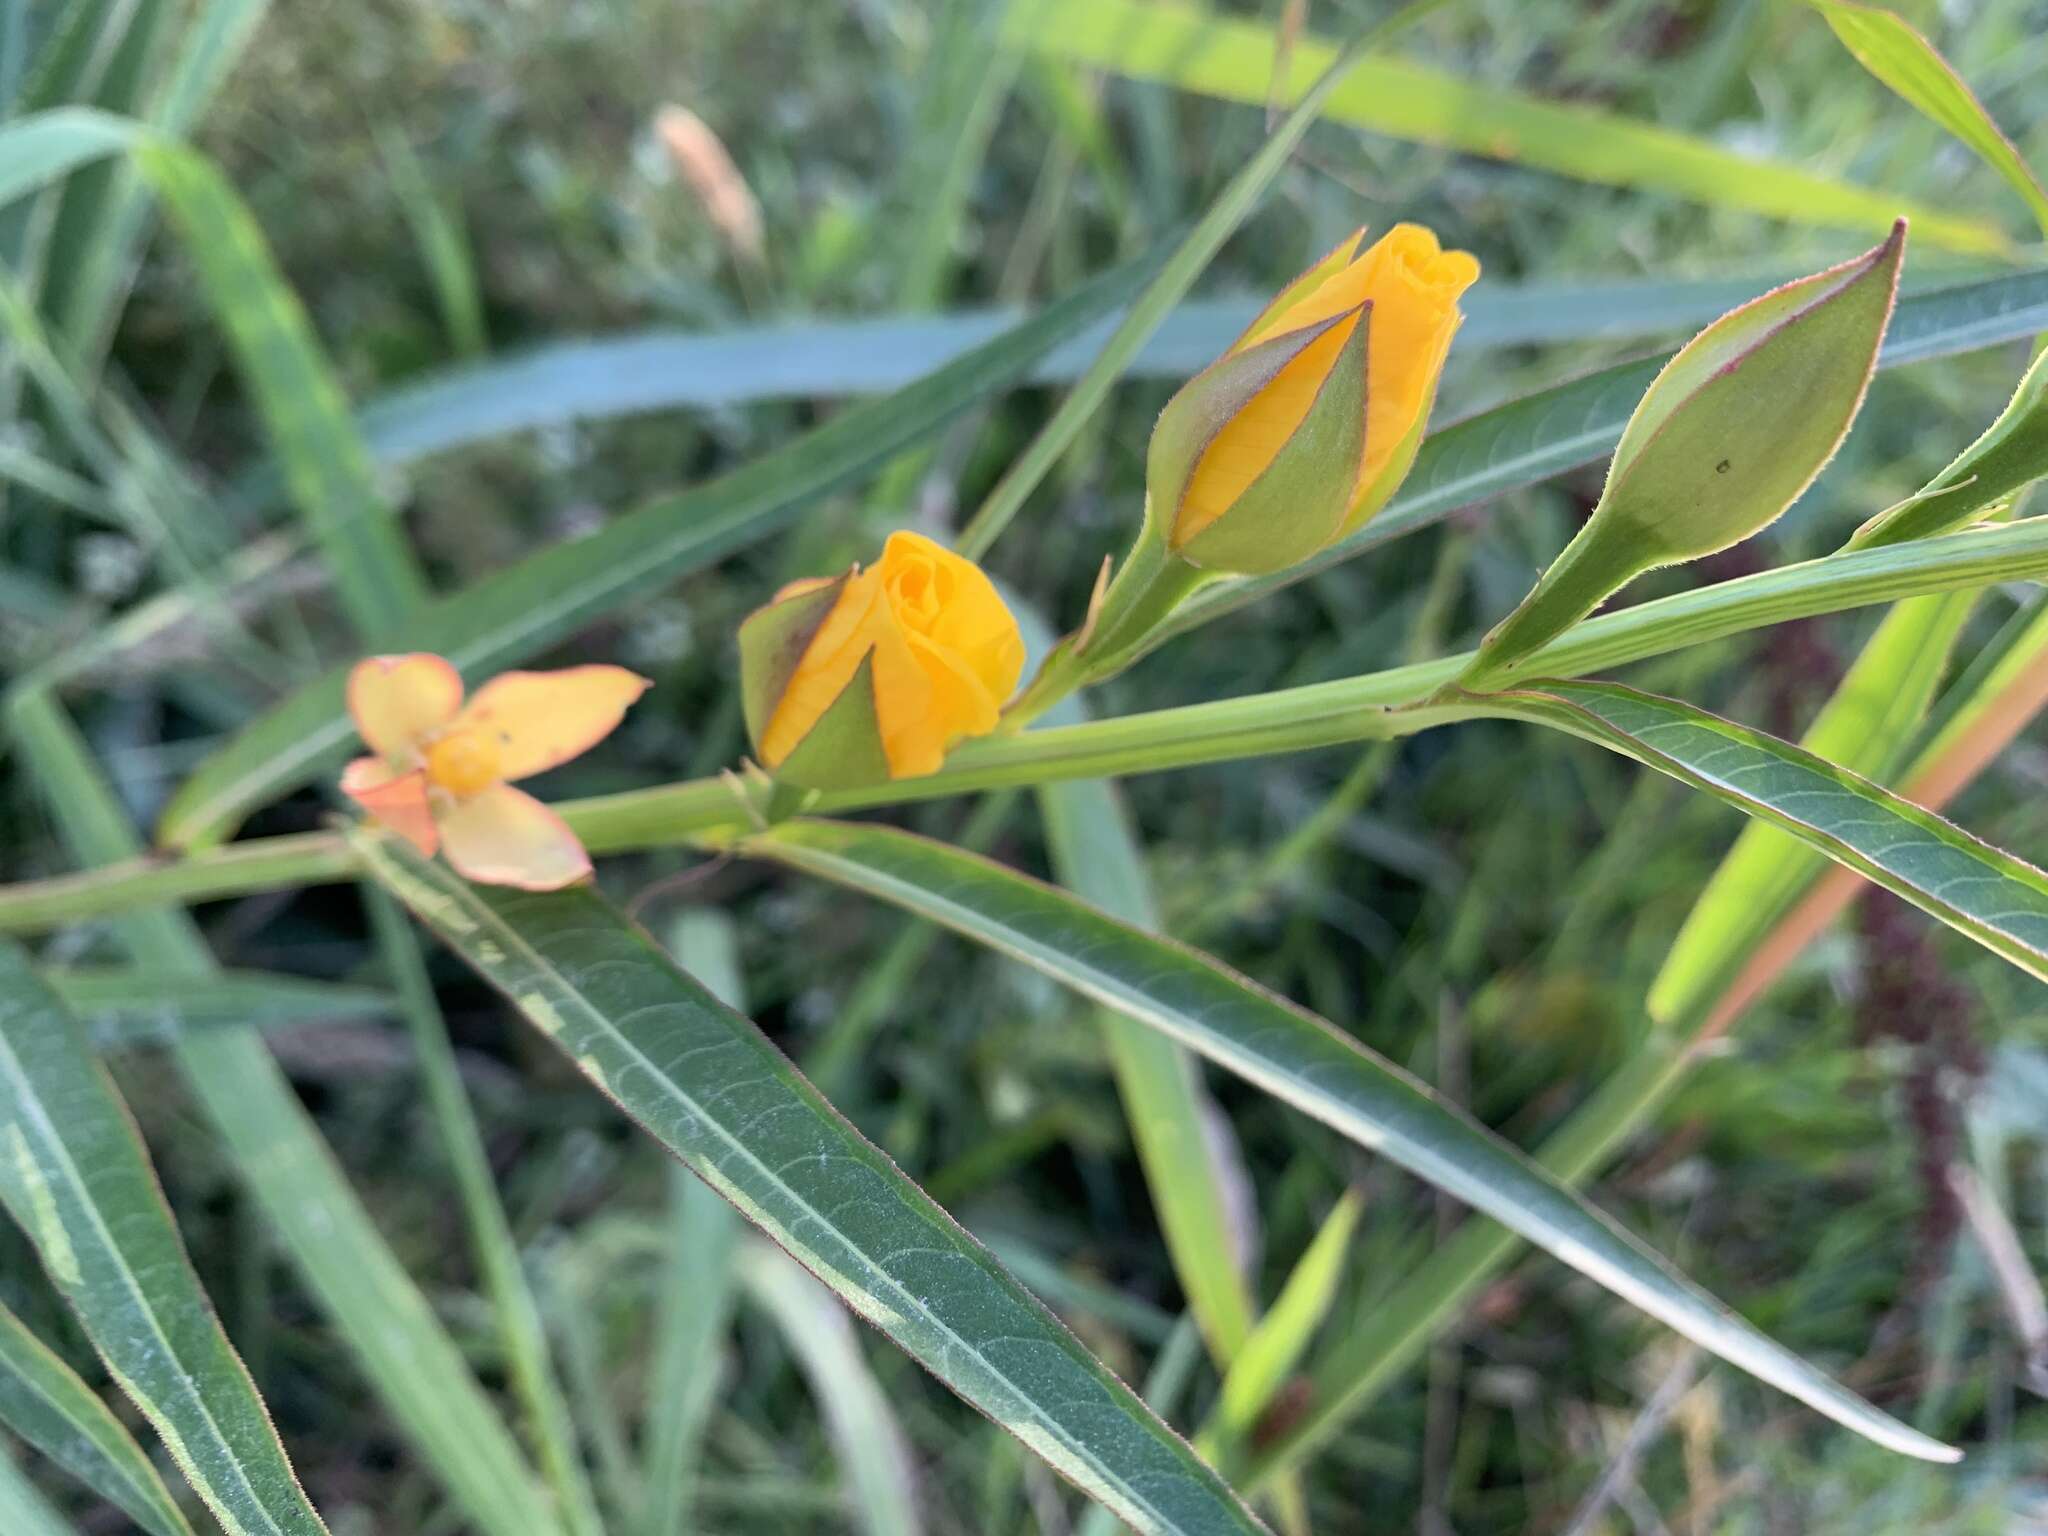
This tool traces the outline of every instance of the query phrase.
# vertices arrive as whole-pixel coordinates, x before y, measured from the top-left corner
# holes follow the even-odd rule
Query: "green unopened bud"
[[[1915,495],[1881,512],[1857,529],[1847,548],[1868,548],[1936,536],[1977,523],[2010,501],[2031,482],[2048,475],[2048,351],[2029,368],[2008,406],[1986,432]]]
[[[1885,243],[1860,257],[1775,290],[1715,321],[1676,355],[1653,382],[1621,436],[1601,498],[1590,518],[1517,609],[1488,636],[1461,687],[1497,686],[1537,649],[1587,615],[1621,587],[1648,570],[1711,554],[1744,540],[1776,520],[1809,486],[1838,448],[1862,403],[1894,303],[1905,243],[1904,219]]]

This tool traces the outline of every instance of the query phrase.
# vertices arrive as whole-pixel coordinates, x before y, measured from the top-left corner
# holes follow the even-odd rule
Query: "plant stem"
[[[1333,682],[968,742],[934,775],[823,795],[808,809],[827,814],[1067,778],[1112,777],[1403,735],[1488,713],[1481,704],[1421,704],[1471,664],[1466,653]],[[1586,621],[1542,649],[1523,669],[1531,675],[1569,677],[1599,671],[1767,625],[1916,595],[2048,577],[2048,519],[2027,519],[1996,530],[1831,556],[1639,604]],[[188,903],[354,877],[356,860],[337,835],[317,833],[245,841],[184,856],[145,856],[66,876],[0,887],[0,932],[33,931],[139,906]],[[755,815],[725,779],[709,778],[565,803],[557,808],[595,855],[676,844],[746,829]]]

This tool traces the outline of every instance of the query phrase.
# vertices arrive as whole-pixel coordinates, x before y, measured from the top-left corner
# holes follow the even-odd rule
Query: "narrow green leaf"
[[[2048,980],[2048,873],[1981,842],[1945,820],[1863,778],[1792,745],[1674,701],[1617,685],[1544,680],[1499,697],[1502,712],[1571,731],[1652,766],[1777,827],[1961,932],[2039,979]]]
[[[388,130],[379,133],[378,142],[395,197],[411,231],[416,249],[429,277],[451,349],[459,356],[479,356],[487,346],[481,297],[469,240],[458,209],[451,211],[433,185],[419,159],[401,133]]]
[[[85,1025],[95,1047],[103,1051],[170,1042],[188,1030],[241,1027],[262,1029],[320,1022],[390,1016],[394,999],[382,989],[253,971],[218,971],[206,977],[177,976],[139,965],[45,971],[42,979]]]
[[[65,107],[35,114],[0,126],[0,207],[45,186],[76,169],[126,150],[135,139],[136,124],[89,107]]]
[[[1160,258],[1157,254],[1099,278],[1013,330],[890,397],[848,410],[788,445],[705,487],[657,499],[582,540],[547,548],[431,607],[402,632],[403,647],[445,655],[473,679],[522,661],[593,620],[649,595],[684,575],[786,525],[815,499],[923,437],[984,396],[1015,383],[1050,347],[1136,292]],[[162,842],[180,848],[217,841],[263,801],[304,783],[347,753],[355,735],[343,704],[344,667],[290,695],[199,767],[171,800],[159,829]]]
[[[1262,1317],[1242,1353],[1225,1376],[1213,1422],[1197,1443],[1204,1446],[1234,1445],[1249,1436],[1306,1351],[1335,1299],[1351,1237],[1363,1208],[1362,1195],[1351,1188],[1337,1202],[1290,1273],[1277,1300]]]
[[[0,1305],[0,1423],[81,1482],[97,1496],[123,1512],[151,1536],[192,1536],[192,1531],[147,1456],[98,1395],[10,1311]]]
[[[428,1300],[400,1264],[258,1034],[248,1028],[216,1028],[181,1034],[170,1046],[170,1059],[312,1295],[320,1303],[399,1428],[482,1536],[561,1536],[561,1528],[506,1426]],[[10,695],[7,721],[75,856],[94,864],[134,857],[140,845],[117,798],[64,712],[49,694],[34,689]],[[212,954],[188,913],[162,908],[127,915],[113,929],[126,958],[180,980],[206,980],[218,974]]]
[[[1113,1010],[1104,1009],[1100,1019],[1123,1106],[1175,1272],[1213,1360],[1225,1369],[1236,1359],[1252,1329],[1256,1305],[1237,1255],[1242,1245],[1233,1238],[1224,1178],[1204,1120],[1219,1113],[1209,1101],[1197,1060],[1175,1042]],[[1085,780],[1040,787],[1038,797],[1054,869],[1062,882],[1085,900],[1134,927],[1157,932],[1160,922],[1142,858],[1117,789],[1103,780]]]
[[[1596,1208],[1419,1082],[1316,1017],[1270,994],[1208,957],[1116,922],[1077,900],[1001,866],[893,829],[799,819],[745,840],[743,850],[867,893],[938,921],[1166,1034],[1496,1219],[1709,1350],[1892,1450],[1941,1462],[1959,1454],[1892,1419],[1775,1344],[1694,1287]]]
[[[763,401],[868,395],[895,389],[985,343],[1026,317],[1020,308],[991,308],[846,320],[821,319],[708,332],[659,328],[554,343],[405,383],[363,404],[357,424],[379,464],[395,466],[511,433],[674,409],[727,407]],[[1759,282],[1744,279],[1638,280],[1486,285],[1466,295],[1459,351],[1564,341],[1629,340],[1692,329],[1757,293]],[[1249,297],[1189,300],[1175,308],[1129,361],[1122,378],[1182,380],[1208,364],[1248,325],[1267,300]],[[1099,354],[1111,326],[1103,320],[1052,349],[1026,375],[1035,384],[1072,383]],[[275,495],[275,474],[266,468],[242,476],[237,497],[259,503]]]
[[[398,1008],[408,1027],[434,1125],[453,1176],[479,1271],[496,1319],[512,1383],[524,1407],[533,1441],[569,1536],[603,1536],[595,1501],[580,1455],[575,1427],[549,1355],[545,1329],[512,1228],[498,1195],[488,1155],[420,949],[402,910],[378,887],[364,889],[375,943],[397,995]]]
[[[541,895],[469,886],[443,868],[368,833],[355,843],[371,871],[497,987],[604,1092],[863,1316],[950,1387],[1143,1533],[1251,1533],[1262,1528],[1207,1468],[981,1247],[845,1122],[748,1020],[724,1006],[588,887]]]
[[[1835,767],[1886,783],[1923,718],[1945,673],[1957,638],[1977,600],[1977,593],[1967,591],[1904,601],[1886,615],[1801,741],[1801,748]],[[1692,907],[1649,992],[1646,1006],[1653,1019],[1668,1026],[1694,1017],[1789,908],[1825,859],[1801,840],[1763,822],[1746,825]]]
[[[1670,192],[1713,206],[1740,208],[1799,223],[1877,230],[1906,213],[1928,241],[1960,250],[1996,251],[2008,248],[2006,237],[1986,224],[1903,203],[1887,194],[1818,176],[1791,165],[1735,153],[1700,139],[1584,106],[1550,102],[1491,83],[1473,82],[1405,61],[1375,58],[1360,62],[1331,96],[1324,117],[1409,141],[1438,145],[1597,183]],[[1285,74],[1276,76],[1276,33],[1261,22],[1137,0],[1025,0],[1011,11],[1009,35],[1014,44],[1136,79],[1161,82],[1222,99],[1263,106],[1277,79],[1282,90],[1297,90],[1327,67],[1335,52],[1329,42],[1306,34],[1295,41]]]
[[[1621,364],[1535,393],[1439,430],[1426,439],[1410,477],[1385,510],[1362,530],[1283,574],[1221,581],[1197,594],[1159,631],[1155,645],[1362,553],[1442,520],[1452,512],[1596,461],[1615,447],[1636,404],[1668,357]],[[2048,328],[2048,271],[2031,273],[1901,298],[1877,365],[1883,369],[2030,337]]]
[[[887,1396],[868,1367],[846,1311],[832,1293],[776,1247],[760,1238],[749,1238],[740,1249],[737,1271],[747,1294],[772,1316],[798,1361],[821,1408],[834,1453],[848,1481],[855,1524],[869,1536],[918,1536],[924,1527],[918,1513],[911,1448]]]
[[[647,1500],[644,1536],[683,1536],[692,1526],[703,1439],[715,1405],[721,1367],[719,1344],[730,1323],[735,1255],[743,1225],[738,1213],[704,1180],[679,1163],[670,1165],[667,1249],[654,1329],[654,1348],[642,1448]],[[680,965],[736,1013],[744,1009],[735,928],[730,915],[716,908],[692,908],[680,919],[672,946]]]
[[[138,165],[163,199],[228,339],[283,465],[296,505],[323,556],[339,597],[360,637],[382,648],[426,599],[426,582],[385,499],[342,392],[308,317],[284,280],[252,214],[218,170],[206,158],[164,140],[142,140],[133,150]]]
[[[2048,234],[2048,193],[1966,82],[1923,35],[1890,10],[1845,0],[1811,0],[1851,55],[1882,83],[1966,145],[1996,170],[2028,205],[2044,234]]]
[[[69,1303],[117,1381],[159,1432],[181,1470],[232,1536],[325,1536],[326,1527],[305,1498],[249,1375],[227,1340],[193,1271],[134,1126],[76,1022],[38,979],[22,951],[0,943],[0,1198],[36,1246],[48,1275]]]

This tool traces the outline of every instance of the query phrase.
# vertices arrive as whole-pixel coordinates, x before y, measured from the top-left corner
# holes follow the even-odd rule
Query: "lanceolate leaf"
[[[1842,0],[1812,0],[1846,48],[1871,74],[1972,149],[2025,200],[2044,233],[2048,233],[2048,193],[1966,83],[1926,38],[1900,17],[1885,8]]]
[[[895,903],[1024,962],[1072,988],[1163,1032],[1486,1213],[1715,1353],[1888,1447],[1932,1460],[1953,1460],[1957,1454],[1867,1404],[1721,1307],[1561,1182],[1406,1073],[1317,1018],[1260,988],[1205,955],[1116,922],[1073,897],[999,865],[893,829],[818,821],[793,821],[746,840],[744,850]]]
[[[1965,591],[1913,599],[1896,605],[1883,619],[1800,743],[1802,747],[1832,765],[1881,782],[1894,782],[1890,772],[1918,729],[1946,671],[1956,640],[1977,601],[1977,592]],[[1660,1024],[1677,1025],[1693,1020],[1794,902],[1825,860],[1807,843],[1758,820],[1745,827],[1693,905],[1647,996],[1647,1010]]]
[[[475,887],[375,835],[355,836],[370,871],[512,1001],[602,1091],[907,1353],[1141,1532],[1243,1536],[1262,1528],[1214,1474],[936,1204],[852,1129],[752,1024],[675,966],[655,944],[588,887],[541,895]]]
[[[194,1029],[247,1027],[268,1028],[316,1022],[388,1016],[396,1007],[391,995],[377,988],[254,971],[220,972],[205,978],[167,975],[153,968],[131,966],[45,972],[43,980],[85,1026],[94,1046],[102,1051],[173,1040]]]
[[[431,607],[403,632],[403,648],[436,652],[456,663],[472,679],[523,661],[566,635],[785,525],[813,500],[931,432],[978,399],[1014,383],[1052,346],[1141,288],[1158,258],[1154,256],[1111,273],[959,360],[891,396],[849,410],[786,446],[703,488],[657,499],[580,541],[545,548]],[[256,806],[303,783],[349,751],[355,733],[343,706],[344,667],[296,692],[201,765],[170,802],[159,830],[162,842],[184,848],[223,838]]]
[[[192,1536],[192,1531],[144,1452],[94,1391],[5,1307],[0,1307],[0,1423],[154,1536]]]
[[[1569,730],[1655,767],[1777,827],[1924,910],[2035,976],[2048,981],[2048,875],[2024,861],[1978,841],[1944,819],[1789,743],[1718,718],[1680,702],[1614,684],[1544,681],[1498,697],[1503,712]]]
[[[35,1245],[50,1278],[72,1306],[107,1366],[162,1437],[186,1476],[232,1536],[325,1536],[326,1528],[304,1496],[249,1376],[226,1339],[191,1267],[133,1124],[75,1022],[37,979],[25,955],[12,945],[0,945],[0,1197]]]

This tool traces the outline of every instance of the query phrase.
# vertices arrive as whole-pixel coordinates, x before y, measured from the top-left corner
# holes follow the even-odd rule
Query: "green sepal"
[[[1347,538],[1360,529],[1383,508],[1405,481],[1413,467],[1425,436],[1433,399],[1420,412],[1390,459],[1383,465],[1370,484],[1357,495],[1336,535],[1336,539]]]
[[[1846,548],[1868,548],[1931,537],[1960,529],[1983,519],[2035,480],[2048,475],[2048,352],[2044,352],[2027,371],[2008,406],[1985,432],[1917,494],[1875,515],[1856,530]]]
[[[1177,555],[1185,552],[1174,534],[1188,485],[1202,457],[1221,430],[1310,345],[1347,316],[1338,315],[1224,355],[1188,381],[1164,407],[1149,442],[1147,464],[1147,505],[1162,540]]]
[[[1723,550],[1770,525],[1804,492],[1835,452],[1860,408],[1892,310],[1905,246],[1903,219],[1883,244],[1847,263],[1786,285],[1718,319],[1678,353],[1651,384],[1618,444],[1602,496],[1589,520],[1515,611],[1489,634],[1460,684],[1466,688],[1499,687],[1523,660],[1599,606],[1615,591],[1646,571]]]
[[[772,601],[750,614],[738,628],[743,714],[749,737],[758,755],[760,740],[791,679],[817,633],[831,613],[854,572],[850,570],[833,582],[788,598]]]
[[[1358,318],[1301,423],[1262,472],[1224,513],[1176,549],[1181,558],[1202,569],[1249,575],[1269,574],[1296,565],[1332,542],[1351,507],[1364,454],[1367,366],[1371,313],[1369,304],[1360,307]]]
[[[1355,261],[1367,230],[1362,225],[1277,293],[1236,338],[1228,351],[1235,352],[1256,335],[1277,315],[1312,293],[1325,282]]]
[[[841,790],[865,787],[888,781],[892,773],[883,746],[876,711],[872,669],[873,650],[868,651],[843,690],[781,763],[770,770],[779,781],[814,790]]]

